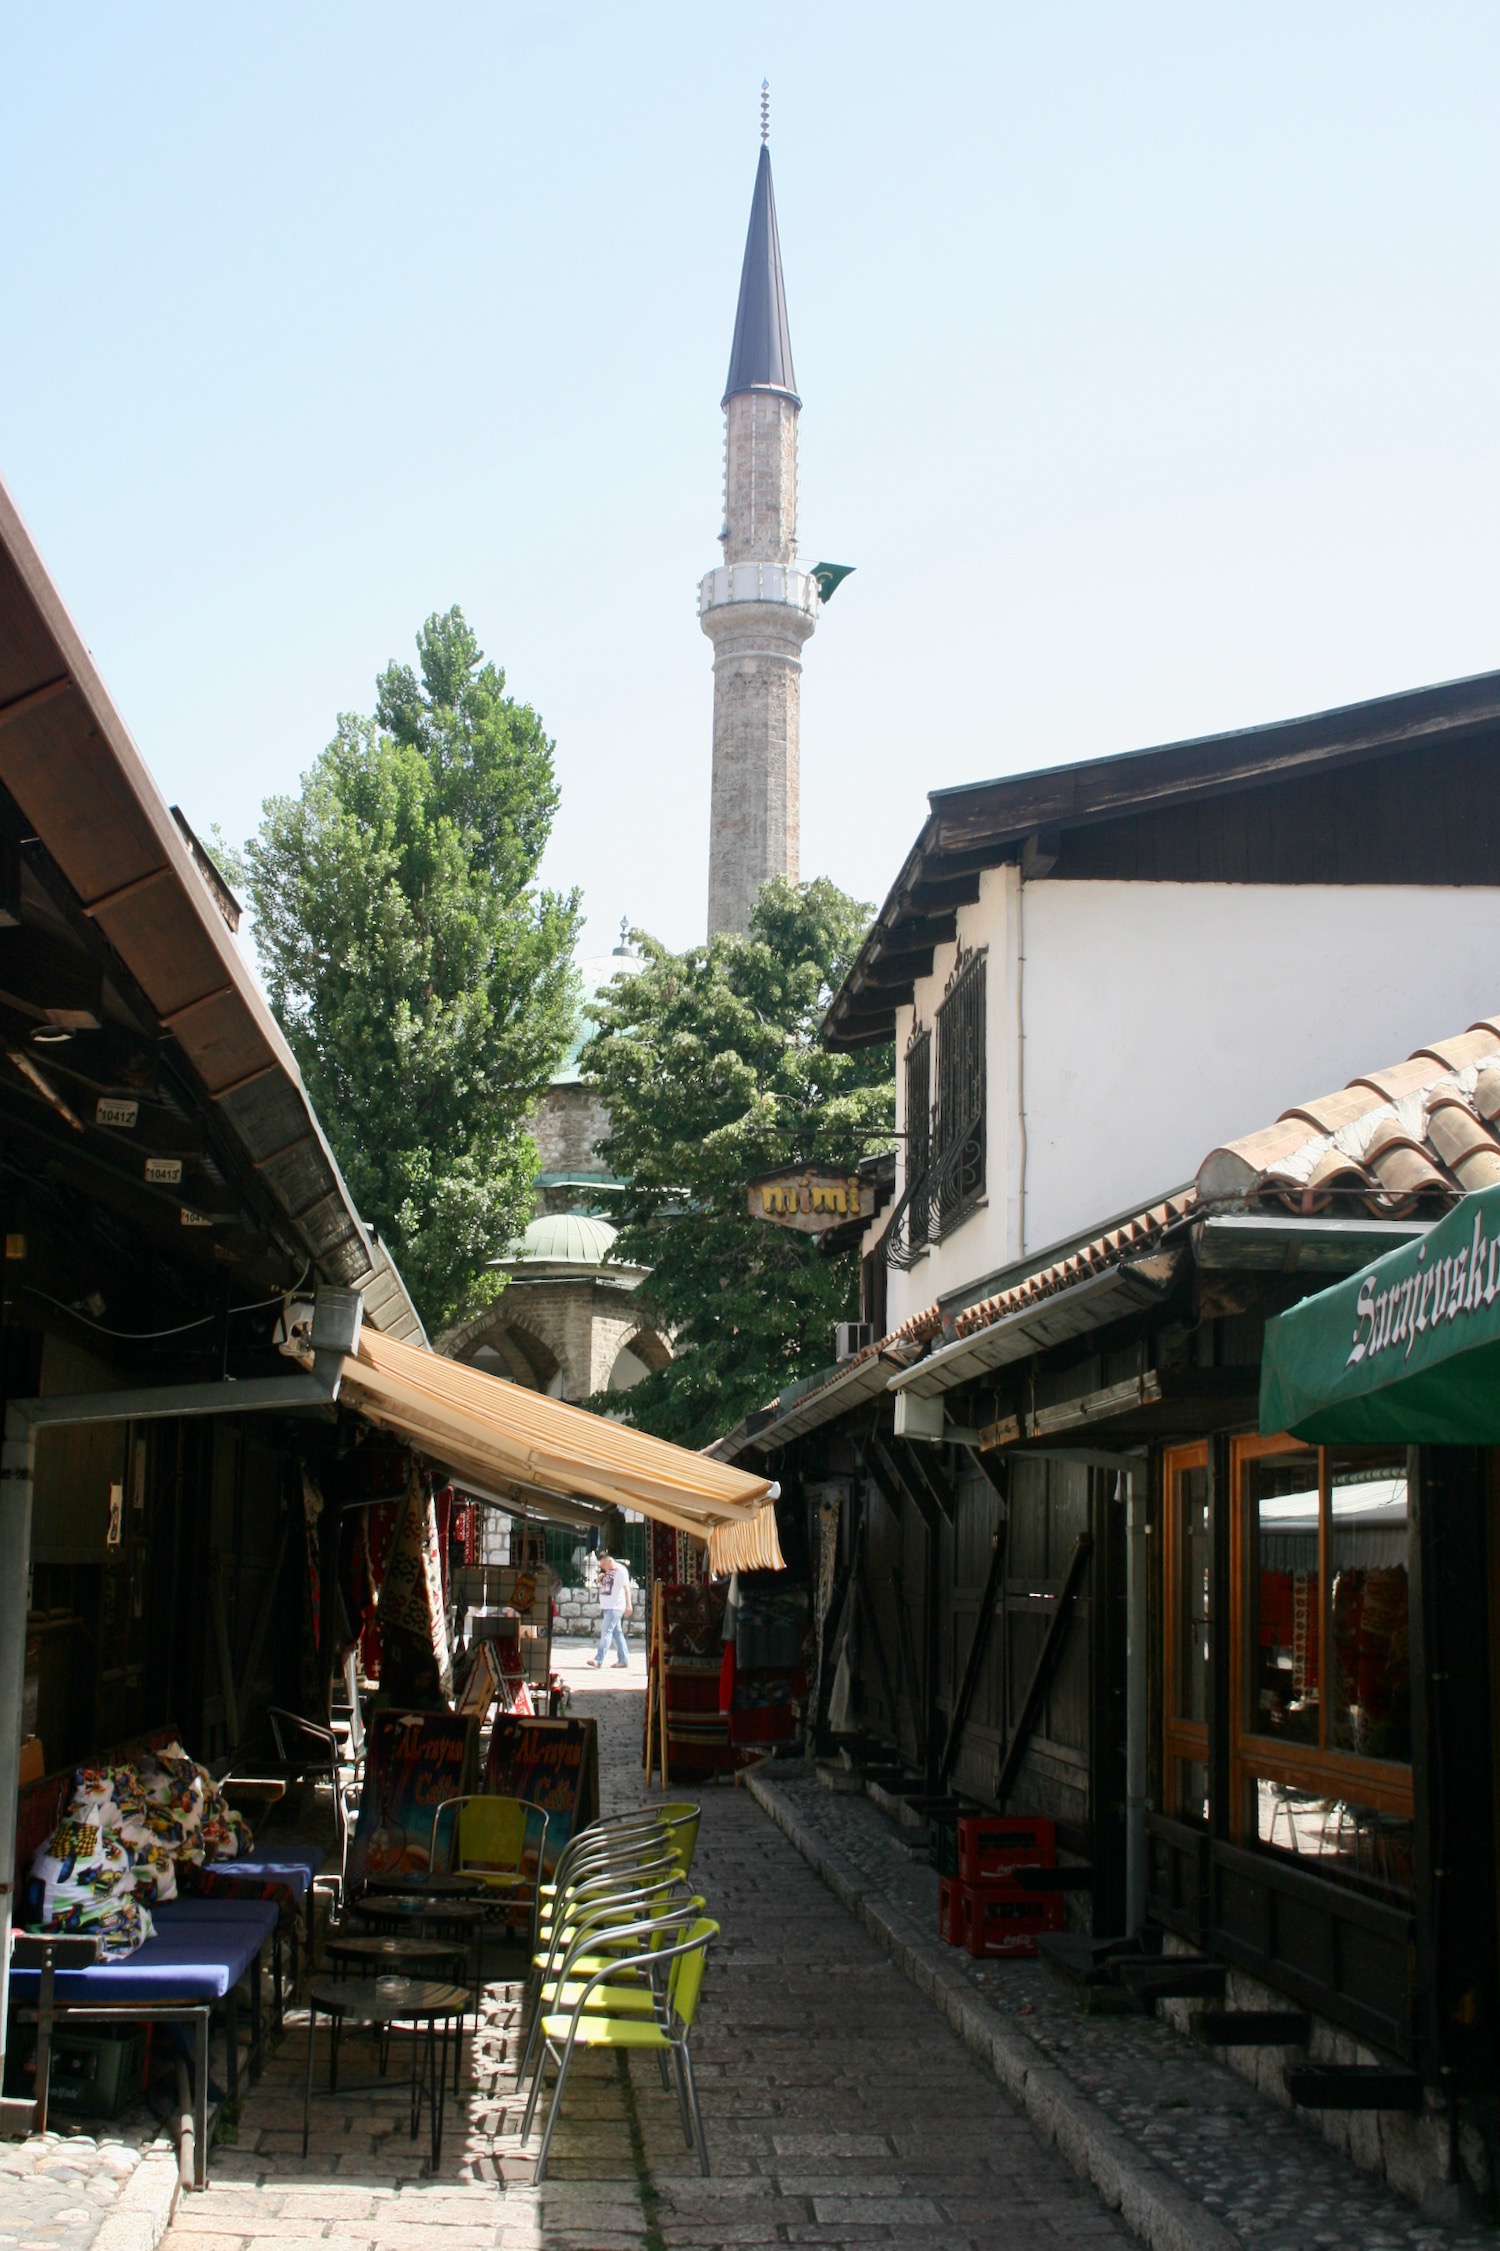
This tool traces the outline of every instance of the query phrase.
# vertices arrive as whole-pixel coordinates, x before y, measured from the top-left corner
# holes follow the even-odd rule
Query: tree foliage
[[[336,737],[303,778],[299,796],[271,798],[245,855],[265,985],[361,1212],[388,1244],[431,1329],[490,1299],[502,1284],[487,1268],[530,1220],[537,1155],[524,1126],[569,1041],[578,996],[571,958],[579,923],[578,901],[533,884],[558,801],[551,743],[536,712],[506,695],[504,672],[485,660],[460,610],[430,617],[416,638],[421,672],[393,662],[379,678],[373,717],[340,716]]]
[[[892,1053],[887,1046],[844,1055],[825,1050],[818,1035],[826,1007],[867,928],[869,911],[823,879],[795,886],[781,879],[761,891],[748,936],[723,936],[676,956],[640,933],[645,963],[617,980],[590,1005],[600,1027],[582,1061],[609,1108],[613,1132],[600,1149],[611,1170],[627,1180],[616,1256],[653,1269],[644,1291],[658,1320],[674,1332],[675,1359],[609,1403],[657,1434],[697,1447],[723,1432],[791,1381],[830,1362],[835,1322],[856,1311],[857,1254],[821,1255],[815,1240],[748,1217],[747,1179],[785,1165],[812,1163],[849,1171],[892,1131]]]

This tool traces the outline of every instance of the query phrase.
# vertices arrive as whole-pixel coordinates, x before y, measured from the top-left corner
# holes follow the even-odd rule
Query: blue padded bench
[[[222,1899],[243,1899],[261,1892],[268,1900],[283,1894],[299,1911],[324,1863],[325,1853],[315,1845],[287,1840],[245,1856],[215,1861],[204,1866],[193,1878],[200,1888],[192,1895],[214,1903]]]
[[[278,1906],[291,1938],[291,1984],[295,1987],[299,1973],[299,1936],[311,1936],[306,1909],[313,1881],[323,1868],[325,1855],[319,1846],[288,1839],[244,1857],[222,1860],[179,1874],[179,1882],[193,1886],[184,1896],[207,1906],[268,1901]],[[279,1932],[276,1943],[276,2009],[280,2026],[281,1941]]]
[[[248,1975],[251,1981],[252,2073],[259,2071],[262,2035],[261,1956],[279,1924],[279,1908],[270,1900],[209,1901],[186,1898],[152,1908],[157,1933],[127,1958],[72,1967],[94,1942],[72,1934],[14,1934],[11,1990],[13,2005],[35,2007],[38,2014],[38,2095],[44,2096],[52,2021],[69,2017],[146,2022],[195,2021],[198,2032],[195,2169],[201,2186],[206,2178],[207,2128],[207,2040],[211,2009],[220,2003],[225,2009],[228,2095],[233,2102],[239,2093],[237,1985]]]

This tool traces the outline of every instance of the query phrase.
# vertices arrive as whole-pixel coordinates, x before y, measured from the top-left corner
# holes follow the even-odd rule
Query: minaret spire
[[[762,82],[761,139],[723,408],[726,422],[723,563],[700,582],[700,622],[715,648],[714,748],[710,853],[709,932],[744,931],[760,888],[776,874],[798,879],[800,862],[800,652],[816,623],[821,594],[813,576],[796,567],[797,433],[801,401],[796,389],[769,151],[769,87]]]
[[[737,392],[761,388],[780,389],[797,400],[769,150],[763,137],[758,165],[742,268],[738,304],[724,404]]]

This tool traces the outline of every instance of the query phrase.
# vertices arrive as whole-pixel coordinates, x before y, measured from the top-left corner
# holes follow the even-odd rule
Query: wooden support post
[[[658,1702],[660,1745],[660,1767],[661,1785],[664,1791],[669,1787],[669,1720],[666,1687],[667,1652],[665,1634],[665,1605],[658,1588],[657,1628],[658,1642]]]
[[[1093,1545],[1090,1535],[1082,1532],[1076,1541],[1067,1572],[1013,1732],[1000,1766],[996,1783],[996,1808],[1003,1812],[1023,1760],[1081,1587]]]
[[[905,1577],[899,1566],[892,1565],[891,1580],[895,1601],[898,1655],[902,1679],[913,1723],[915,1754],[925,1769],[925,1752],[931,1716],[923,1710],[919,1697],[919,1678],[906,1596]]]
[[[660,1581],[653,1580],[647,1659],[646,1709],[643,1748],[643,1763],[649,1788],[652,1768],[653,1725],[657,1693],[658,1641],[657,1624],[660,1606]]]
[[[1008,1527],[1007,1520],[1002,1517],[996,1528],[990,1564],[961,1683],[938,1768],[936,1787],[941,1792],[952,1769],[977,1687],[993,1624],[994,1610],[1004,1572]]]

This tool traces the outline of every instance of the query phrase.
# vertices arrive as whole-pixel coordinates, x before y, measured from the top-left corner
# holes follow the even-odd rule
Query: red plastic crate
[[[1062,1928],[1062,1896],[1028,1893],[1013,1885],[959,1886],[960,1942],[974,1958],[1035,1958],[1037,1937]]]
[[[1038,1817],[971,1815],[958,1821],[959,1879],[968,1886],[1005,1879],[1009,1870],[1018,1865],[1056,1865],[1056,1826],[1052,1818]]]
[[[958,1878],[943,1876],[939,1878],[939,1936],[946,1943],[956,1946],[964,1945],[961,1897],[963,1887]]]

